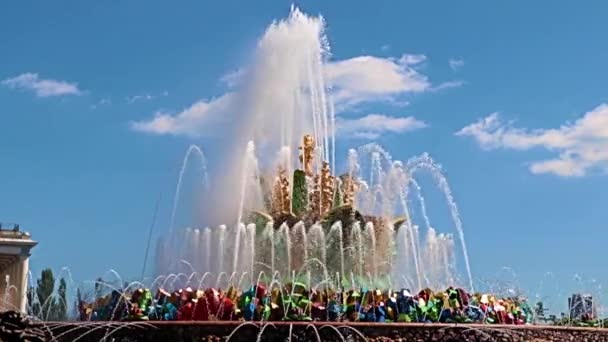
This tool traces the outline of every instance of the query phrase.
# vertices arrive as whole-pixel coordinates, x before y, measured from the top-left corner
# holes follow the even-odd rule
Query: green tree
[[[67,289],[67,284],[64,278],[60,278],[59,285],[56,295],[54,292],[55,290],[55,279],[51,269],[47,268],[42,271],[40,277],[37,281],[35,290],[31,289],[28,298],[32,304],[32,313],[41,319],[46,320],[58,321],[67,319],[67,301],[66,297]]]
[[[96,279],[95,286],[95,298],[98,299],[103,297],[102,288],[103,283],[103,279],[100,277]]]
[[[79,286],[76,290],[76,297],[74,305],[74,316],[77,320],[81,320],[81,314],[80,310],[81,306],[81,303],[83,303],[83,297],[80,289]]]
[[[67,298],[66,300],[67,285],[65,279],[61,278],[59,283],[58,292],[57,290],[58,299],[55,304],[53,312],[53,320],[58,321],[65,321],[67,318]]]
[[[41,271],[41,277],[37,281],[37,285],[35,291],[37,301],[34,305],[33,311],[35,315],[42,319],[46,319],[47,320],[51,318],[52,313],[55,308],[56,304],[55,298],[53,296],[55,281],[52,270],[47,268]]]

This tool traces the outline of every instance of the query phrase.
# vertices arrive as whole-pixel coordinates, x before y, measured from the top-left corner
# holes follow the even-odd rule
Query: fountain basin
[[[189,322],[116,322],[111,324],[106,322],[66,323],[47,323],[54,336],[60,336],[56,341],[98,341],[112,338],[121,341],[217,341],[253,341],[256,336],[261,341],[289,340],[294,341],[341,341],[345,340],[362,341],[464,341],[470,342],[489,341],[608,341],[608,329],[565,327],[532,325],[524,326],[470,324],[466,325],[446,324],[392,323],[388,324],[374,323],[342,323],[268,322],[264,323],[222,322]]]

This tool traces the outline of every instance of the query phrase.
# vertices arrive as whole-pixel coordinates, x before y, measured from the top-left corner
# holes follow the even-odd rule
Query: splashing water
[[[442,190],[450,208],[452,218],[459,236],[460,243],[462,248],[465,265],[471,291],[474,289],[468,254],[462,224],[457,206],[446,178],[441,171],[441,167],[435,163],[431,157],[425,153],[420,156],[412,159],[408,163],[408,168],[412,174],[421,169],[425,169],[431,172],[437,181],[440,189]]]
[[[175,192],[173,200],[173,204],[172,209],[170,220],[170,230],[172,231],[174,227],[176,211],[177,211],[184,174],[187,168],[190,159],[192,154],[198,155],[200,160],[201,165],[202,179],[202,184],[207,187],[208,183],[208,178],[206,164],[206,160],[204,155],[202,151],[198,146],[194,145],[190,145],[185,154],[179,174]]]
[[[212,222],[217,228],[174,229],[183,174],[191,154],[199,154],[205,168],[204,157],[199,148],[191,146],[184,159],[178,180],[168,235],[162,237],[157,248],[158,270],[171,271],[172,267],[184,267],[183,260],[198,274],[214,273],[219,280],[222,276],[252,278],[262,272],[275,280],[278,273],[283,279],[299,278],[339,285],[379,285],[386,282],[402,286],[440,286],[458,280],[453,237],[431,226],[421,188],[414,176],[420,170],[430,171],[447,200],[462,249],[464,263],[471,290],[473,285],[462,225],[451,191],[440,169],[426,154],[404,163],[396,160],[378,144],[370,144],[348,151],[346,172],[327,186],[321,178],[321,174],[335,175],[335,115],[331,86],[325,81],[324,68],[330,55],[323,18],[307,16],[293,7],[289,16],[270,25],[259,40],[252,64],[245,71],[237,98],[243,113],[235,133],[229,143],[233,145],[214,184],[221,191],[205,200],[206,212],[212,213],[228,226]],[[411,192],[415,193],[413,199],[419,201],[424,220],[424,231],[413,222],[409,204]],[[301,138],[309,133],[314,142],[309,167],[304,159],[306,144]],[[301,206],[296,216],[292,210],[275,210],[277,193],[290,209]],[[283,179],[276,176],[278,167],[289,175]],[[305,178],[295,177],[298,169],[306,169]],[[333,204],[328,208],[321,208],[328,201]],[[341,204],[346,197],[349,201],[346,205]],[[295,191],[296,182],[302,190]],[[294,157],[300,149],[300,158]]]

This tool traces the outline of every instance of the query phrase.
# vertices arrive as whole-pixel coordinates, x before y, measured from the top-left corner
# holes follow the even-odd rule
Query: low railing
[[[20,225],[16,223],[6,222],[0,222],[0,230],[11,230],[16,232],[20,230]]]

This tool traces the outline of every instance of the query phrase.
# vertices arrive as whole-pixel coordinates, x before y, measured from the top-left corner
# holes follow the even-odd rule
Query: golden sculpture
[[[313,159],[314,155],[315,143],[314,138],[310,135],[306,134],[303,138],[303,144],[299,148],[302,152],[299,157],[301,163],[302,163],[304,171],[307,176],[313,176]]]
[[[331,171],[329,167],[329,163],[324,161],[322,165],[321,174],[321,191],[322,195],[321,208],[322,215],[330,211],[333,205],[334,197],[334,184],[335,180],[331,173]]]
[[[320,217],[321,217],[332,209],[334,198],[334,188],[335,178],[331,175],[331,171],[329,167],[329,163],[324,161],[322,167],[320,175],[316,175],[314,179],[314,187],[310,197],[310,207],[312,212]]]
[[[286,171],[283,167],[279,167],[278,174],[273,187],[272,202],[272,212],[275,214],[283,214],[291,212],[291,201],[289,187],[289,181],[287,177]]]
[[[343,179],[341,186],[341,190],[343,194],[343,201],[344,205],[353,206],[354,204],[354,199],[355,193],[357,189],[356,182],[351,175],[346,175]]]

